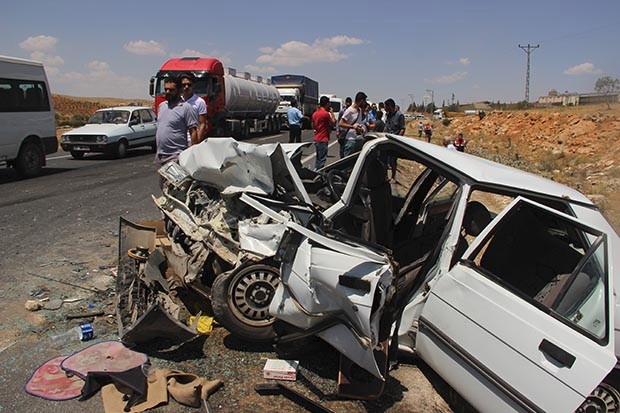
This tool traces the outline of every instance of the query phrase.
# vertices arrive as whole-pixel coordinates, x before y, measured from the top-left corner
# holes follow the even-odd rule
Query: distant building
[[[539,105],[550,106],[574,106],[588,104],[612,102],[619,102],[619,94],[618,92],[606,94],[600,93],[590,93],[584,94],[564,92],[565,93],[559,93],[554,89],[549,91],[548,95],[539,97],[537,102]]]

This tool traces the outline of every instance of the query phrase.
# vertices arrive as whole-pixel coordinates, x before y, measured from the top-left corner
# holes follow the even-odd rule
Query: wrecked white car
[[[220,140],[217,155],[200,154],[206,143],[189,149],[163,175],[168,178],[163,196],[155,200],[165,215],[171,246],[183,263],[171,264],[181,281],[212,300],[214,314],[234,334],[250,339],[273,339],[275,320],[287,327],[275,339],[285,343],[310,335],[317,335],[342,353],[339,393],[355,397],[378,397],[387,375],[388,359],[396,360],[399,352],[416,353],[478,411],[570,412],[618,412],[617,361],[615,315],[618,308],[614,286],[619,275],[620,239],[590,200],[577,191],[551,181],[483,159],[404,137],[379,134],[365,144],[361,152],[330,165],[316,175],[307,174],[280,149]],[[386,167],[397,162],[397,183],[390,184]]]

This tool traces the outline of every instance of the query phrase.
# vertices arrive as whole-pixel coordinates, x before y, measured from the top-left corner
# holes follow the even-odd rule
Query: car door
[[[446,273],[429,283],[430,291],[419,317],[416,352],[459,393],[481,412],[516,411],[539,412],[570,412],[575,410],[615,365],[613,336],[612,287],[608,260],[609,252],[606,234],[559,212],[519,197],[491,222],[466,251],[461,260]]]
[[[127,136],[130,146],[138,146],[144,141],[145,135],[145,127],[141,119],[140,112],[137,108],[131,111],[129,119],[128,127],[130,131]]]
[[[157,125],[156,124],[156,119],[153,112],[147,109],[140,109],[140,116],[144,130],[144,137],[143,135],[145,145],[155,144],[155,137]]]

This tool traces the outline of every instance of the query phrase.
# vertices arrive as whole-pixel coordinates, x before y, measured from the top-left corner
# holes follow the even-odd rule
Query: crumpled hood
[[[290,145],[272,144],[256,144],[240,142],[232,138],[210,138],[197,145],[193,145],[180,154],[178,160],[179,164],[193,179],[208,183],[216,187],[225,195],[246,192],[264,195],[269,195],[274,191],[276,178],[285,175],[289,176],[298,194],[309,203],[310,201],[301,181],[289,158],[307,144]]]

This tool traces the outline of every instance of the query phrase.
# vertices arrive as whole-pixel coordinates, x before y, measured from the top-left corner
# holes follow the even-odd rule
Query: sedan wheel
[[[122,140],[118,142],[118,144],[116,153],[116,157],[120,159],[120,158],[124,158],[127,154],[128,146],[127,142],[128,141]]]
[[[602,383],[594,389],[590,395],[576,411],[578,413],[616,413],[620,412],[620,393],[613,387],[605,383]]]
[[[70,151],[71,156],[75,159],[82,159],[84,156],[84,152],[76,151]]]
[[[275,294],[275,290],[280,282],[279,272],[277,268],[263,264],[254,264],[246,266],[218,275],[214,281],[212,289],[212,306],[216,319],[234,335],[243,340],[258,342],[271,342],[275,336],[273,325],[275,318],[269,314],[269,306]]]

